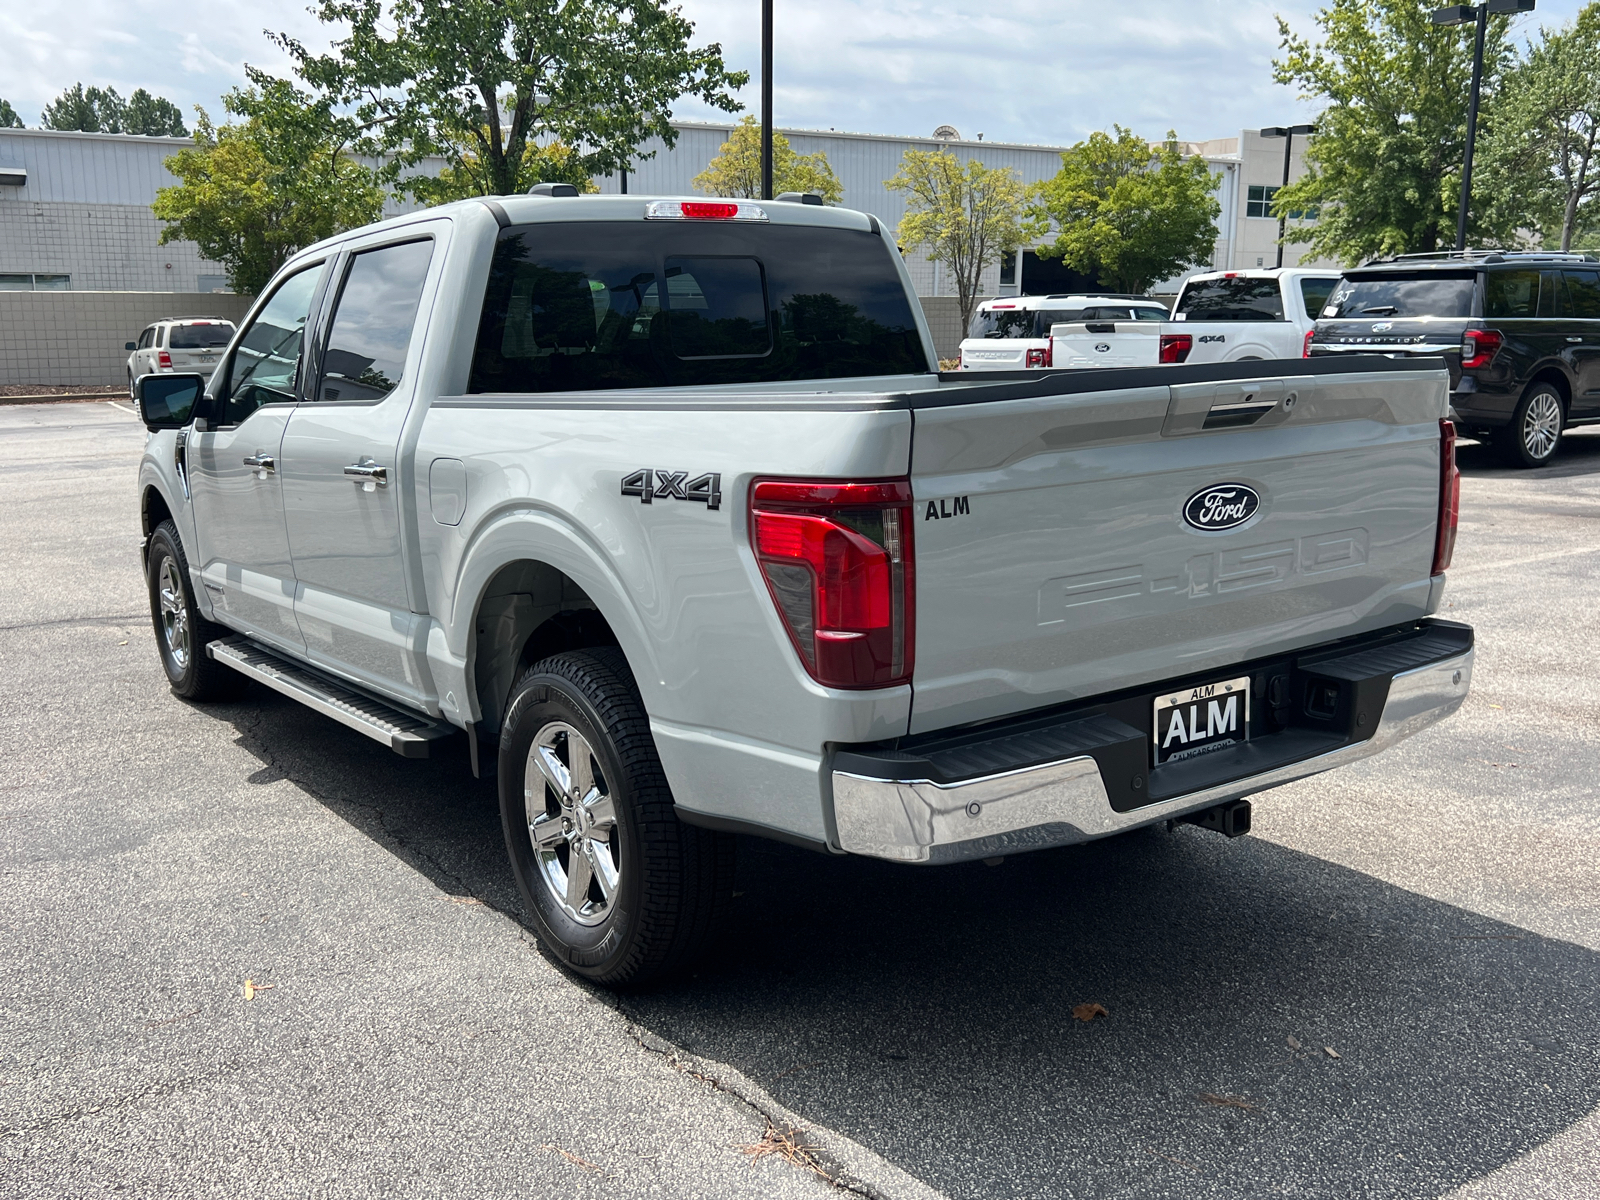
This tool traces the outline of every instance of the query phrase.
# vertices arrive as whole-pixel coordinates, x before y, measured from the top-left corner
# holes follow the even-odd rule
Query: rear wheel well
[[[573,650],[619,644],[613,630],[583,589],[557,568],[535,560],[519,560],[498,569],[486,588],[474,616],[473,685],[476,689],[481,720],[477,731],[483,744],[497,743],[507,697],[525,668],[551,655]]]
[[[1524,397],[1535,387],[1541,384],[1549,384],[1555,389],[1562,402],[1564,416],[1570,412],[1571,396],[1570,384],[1564,373],[1554,367],[1546,367],[1532,377],[1524,391]]]

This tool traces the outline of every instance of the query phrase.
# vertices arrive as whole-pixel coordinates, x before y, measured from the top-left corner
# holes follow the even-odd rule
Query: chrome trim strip
[[[1044,765],[945,785],[924,779],[886,781],[837,770],[832,773],[834,815],[840,848],[847,852],[908,863],[955,862],[1082,842],[1165,820],[1288,783],[1374,755],[1451,715],[1462,705],[1469,691],[1475,651],[1394,675],[1380,722],[1371,738],[1265,773],[1124,812],[1114,811],[1093,757],[1079,756]]]

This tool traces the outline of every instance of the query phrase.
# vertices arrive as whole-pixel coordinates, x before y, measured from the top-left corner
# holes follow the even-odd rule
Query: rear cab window
[[[1205,280],[1189,280],[1172,313],[1175,319],[1194,321],[1283,321],[1285,317],[1280,285],[1278,279],[1240,276]]]
[[[1344,277],[1331,295],[1321,315],[1325,318],[1357,319],[1371,317],[1422,318],[1466,318],[1472,316],[1477,272],[1401,272]]]
[[[931,369],[899,273],[883,240],[865,231],[810,226],[592,221],[513,226],[501,232],[493,258],[469,381],[470,392],[535,392],[754,383],[929,373]]]
[[[1339,280],[1334,278],[1325,278],[1303,277],[1300,281],[1300,288],[1307,318],[1314,321],[1322,312]]]

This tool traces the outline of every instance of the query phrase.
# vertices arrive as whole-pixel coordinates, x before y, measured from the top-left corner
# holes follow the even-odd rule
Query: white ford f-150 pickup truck
[[[735,832],[912,864],[992,859],[1182,818],[1234,835],[1248,828],[1248,795],[1378,752],[1456,710],[1471,683],[1472,630],[1434,618],[1454,540],[1457,485],[1442,363],[1369,357],[967,378],[937,373],[933,342],[888,229],[867,214],[797,203],[535,195],[459,202],[344,234],[294,255],[255,304],[206,388],[196,375],[146,375],[137,399],[150,434],[138,477],[151,610],[164,671],[180,697],[219,700],[255,679],[410,757],[464,735],[474,771],[497,778],[509,861],[539,937],[577,973],[618,986],[680,968],[702,949],[729,895]]]
[[[1174,303],[1171,322],[1163,328],[1159,350],[1160,362],[1171,364],[1305,357],[1308,338],[1327,299],[1342,277],[1338,270],[1293,267],[1206,273],[1188,278]]]

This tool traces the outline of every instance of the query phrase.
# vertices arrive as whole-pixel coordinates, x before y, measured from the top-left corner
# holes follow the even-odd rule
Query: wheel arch
[[[1534,388],[1541,384],[1548,384],[1554,387],[1562,402],[1564,418],[1569,416],[1573,393],[1572,384],[1565,371],[1554,363],[1547,363],[1534,372],[1523,389],[1522,396],[1526,397]]]

